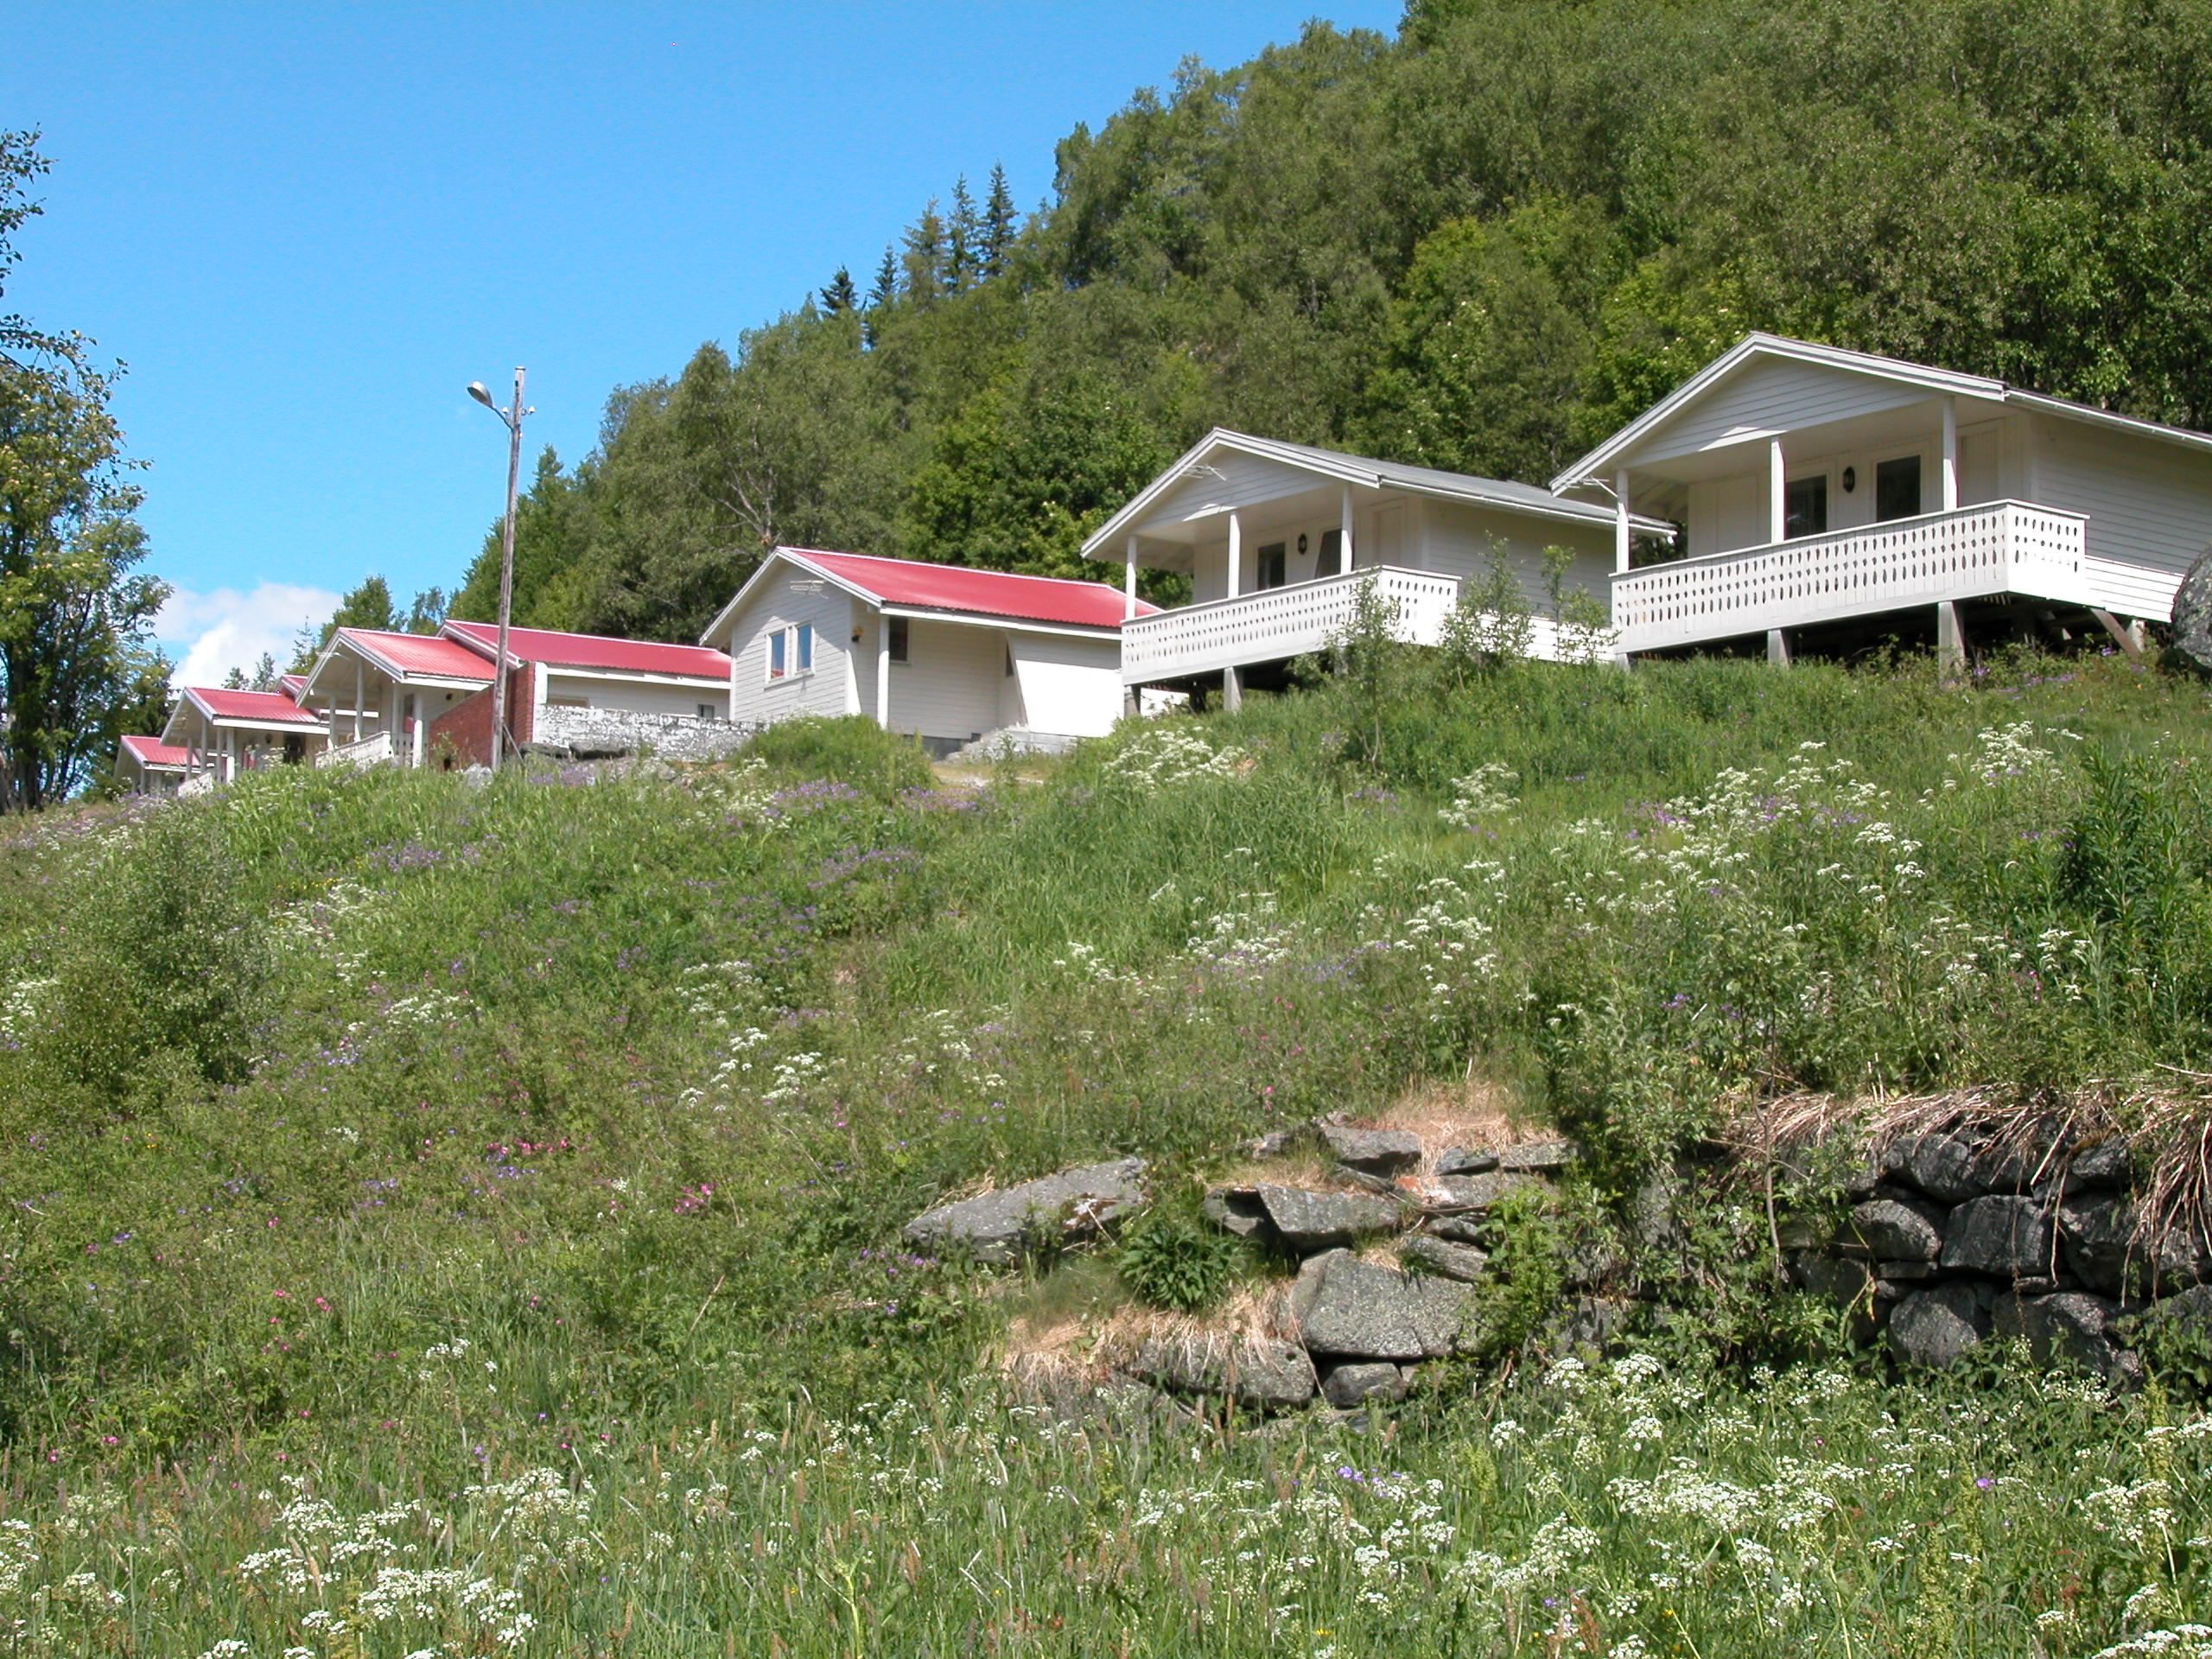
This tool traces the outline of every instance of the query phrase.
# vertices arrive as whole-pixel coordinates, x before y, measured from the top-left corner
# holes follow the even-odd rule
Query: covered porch
[[[204,779],[214,784],[228,784],[242,772],[278,764],[295,764],[313,760],[324,746],[327,737],[321,720],[284,692],[205,688],[184,688],[158,741],[165,748],[181,752],[183,783]]]
[[[305,677],[302,700],[326,721],[331,747],[319,764],[423,766],[429,760],[429,728],[433,721],[493,682],[491,664],[453,639],[341,627],[321,653]]]

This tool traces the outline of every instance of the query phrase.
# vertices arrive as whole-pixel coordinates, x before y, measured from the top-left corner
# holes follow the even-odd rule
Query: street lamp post
[[[524,369],[519,365],[515,370],[514,391],[511,408],[499,409],[482,383],[470,383],[468,395],[493,412],[510,430],[510,456],[505,515],[502,529],[502,552],[493,689],[493,768],[500,768],[507,746],[506,691],[509,679],[507,657],[522,425],[525,416],[535,411],[524,407]]]

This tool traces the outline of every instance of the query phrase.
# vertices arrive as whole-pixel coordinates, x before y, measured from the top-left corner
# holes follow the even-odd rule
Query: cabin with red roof
[[[177,701],[158,741],[161,747],[182,753],[186,784],[206,779],[218,784],[231,781],[242,771],[315,759],[329,739],[325,721],[288,690],[254,690],[188,686],[179,690]]]
[[[511,626],[506,642],[507,723],[513,745],[571,753],[615,753],[644,746],[696,754],[728,747],[742,734],[728,728],[730,664],[721,652],[700,647]],[[494,624],[448,620],[435,636],[353,628],[339,628],[306,677],[305,696],[331,722],[334,762],[368,764],[489,763],[498,631]]]
[[[731,718],[760,725],[802,715],[871,716],[886,729],[913,735],[940,757],[989,734],[1007,733],[1046,747],[1058,740],[1104,734],[1122,712],[1121,630],[1124,620],[1154,609],[1103,584],[792,547],[777,547],[702,635],[702,645],[720,648],[731,663]]]
[[[189,772],[190,753],[181,746],[167,744],[156,736],[133,734],[121,737],[115,770],[116,785],[126,792],[147,795],[173,795]]]

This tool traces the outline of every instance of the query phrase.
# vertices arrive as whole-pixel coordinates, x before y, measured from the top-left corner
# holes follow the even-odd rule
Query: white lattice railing
[[[365,767],[391,763],[394,757],[391,734],[388,730],[376,733],[353,742],[333,746],[315,755],[314,763],[317,767],[342,766]]]
[[[1612,587],[1613,619],[1622,652],[1647,652],[1949,601],[2012,593],[2084,604],[2089,600],[2083,568],[2086,519],[2080,515],[2005,500],[1719,555],[1675,561],[1615,575]]]
[[[1122,632],[1122,679],[1132,684],[1287,658],[1324,649],[1352,625],[1359,586],[1371,578],[1378,597],[1395,610],[1395,636],[1408,643],[1432,644],[1459,601],[1459,581],[1447,575],[1383,566],[1175,609],[1125,623]]]

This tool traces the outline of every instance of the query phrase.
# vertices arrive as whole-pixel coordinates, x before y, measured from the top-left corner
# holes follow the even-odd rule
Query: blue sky
[[[1312,0],[1220,0],[1203,7],[1134,0],[958,5],[491,6],[11,4],[0,67],[0,127],[41,129],[53,165],[3,304],[45,327],[81,329],[130,369],[118,400],[133,454],[143,460],[152,567],[177,588],[162,635],[194,678],[251,662],[373,569],[400,595],[456,582],[502,505],[505,435],[462,391],[471,378],[507,387],[516,363],[529,367],[530,450],[549,441],[570,461],[591,448],[611,388],[677,371],[693,349],[788,310],[843,263],[865,286],[887,240],[963,172],[976,188],[1001,161],[1025,211],[1050,191],[1053,143],[1079,120],[1098,126],[1140,86],[1165,86],[1185,54],[1226,66],[1298,34]],[[1336,0],[1321,13],[1341,26],[1393,29],[1401,0]]]

